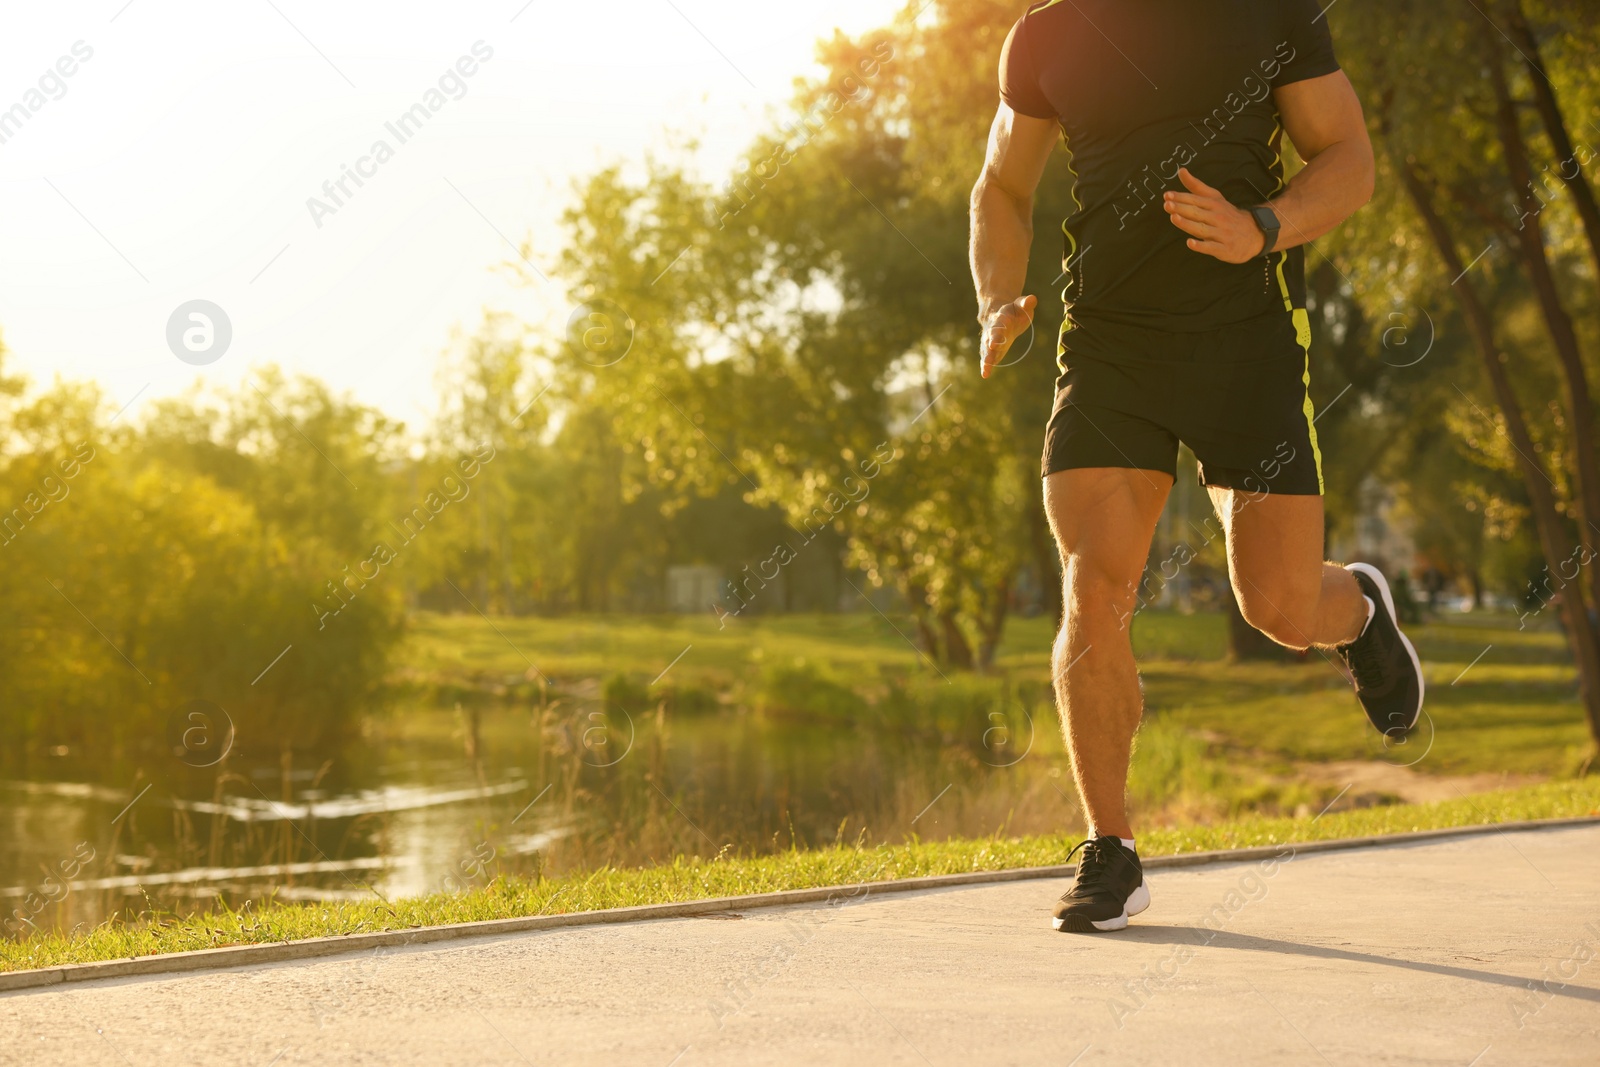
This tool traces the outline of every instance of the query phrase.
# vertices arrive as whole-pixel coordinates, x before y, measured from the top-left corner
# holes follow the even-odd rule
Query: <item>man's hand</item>
[[[1189,248],[1228,263],[1243,263],[1261,254],[1265,244],[1265,236],[1250,213],[1228,202],[1219,191],[1205,184],[1183,167],[1177,173],[1188,192],[1167,191],[1164,195],[1164,207],[1174,225],[1191,235],[1187,243]]]
[[[993,368],[1000,364],[1016,339],[1026,333],[1032,323],[1034,310],[1037,302],[1036,297],[1027,295],[1000,307],[991,312],[983,322],[983,339],[981,345],[981,376],[988,379]]]

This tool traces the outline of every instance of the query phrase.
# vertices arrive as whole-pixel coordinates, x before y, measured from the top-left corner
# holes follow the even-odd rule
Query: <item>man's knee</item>
[[[1138,607],[1137,576],[1124,573],[1126,569],[1087,557],[1077,556],[1068,560],[1064,577],[1066,610],[1069,617],[1080,624],[1115,622],[1124,628]]]
[[[1236,573],[1233,580],[1234,591],[1241,613],[1248,624],[1279,644],[1290,648],[1303,649],[1310,646],[1320,588],[1320,573],[1316,583],[1290,580],[1286,575],[1275,578]]]

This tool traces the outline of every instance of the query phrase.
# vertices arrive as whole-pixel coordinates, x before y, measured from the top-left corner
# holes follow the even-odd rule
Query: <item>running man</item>
[[[1154,530],[1174,479],[1179,441],[1189,445],[1225,530],[1231,583],[1246,620],[1282,646],[1336,649],[1350,669],[1361,705],[1377,730],[1396,737],[1415,726],[1425,688],[1416,652],[1399,629],[1388,585],[1375,566],[1325,564],[1321,463],[1309,390],[1310,335],[1302,245],[1330,231],[1370,199],[1374,162],[1359,101],[1336,60],[1327,25],[1314,0],[1049,0],[1034,5],[1012,29],[1000,57],[1000,103],[972,201],[971,258],[983,329],[982,374],[988,378],[1032,323],[1037,297],[1024,294],[1034,193],[1059,133],[1069,153],[1075,208],[1063,225],[1066,314],[1058,346],[1059,375],[1043,453],[1044,499],[1064,567],[1064,620],[1053,650],[1054,686],[1088,830],[1072,886],[1053,911],[1056,930],[1118,930],[1151,902],[1124,804],[1128,764],[1143,705],[1128,629]],[[1286,184],[1280,148],[1285,133],[1307,165]]]

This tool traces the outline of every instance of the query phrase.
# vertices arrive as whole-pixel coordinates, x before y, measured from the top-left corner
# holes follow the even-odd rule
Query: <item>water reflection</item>
[[[934,729],[887,723],[793,721],[736,710],[673,718],[659,707],[640,714],[596,704],[575,708],[415,708],[373,717],[357,735],[327,751],[281,753],[276,767],[247,739],[214,766],[198,768],[153,754],[121,754],[102,765],[68,757],[14,769],[0,787],[0,905],[10,933],[96,923],[110,916],[185,912],[217,903],[238,909],[248,901],[382,899],[471,888],[501,875],[533,876],[734,851],[754,853],[831,843],[1060,830],[1073,824],[1073,808],[1062,789],[1064,758],[1050,731],[1034,731],[1023,708],[1011,720],[987,710]]]
[[[392,786],[348,796],[295,803],[244,797],[231,797],[222,802],[171,800],[172,807],[221,816],[241,822],[350,818],[360,815],[388,813],[440,806],[519,793],[529,786],[524,779],[497,786],[449,790],[432,790],[418,787]]]

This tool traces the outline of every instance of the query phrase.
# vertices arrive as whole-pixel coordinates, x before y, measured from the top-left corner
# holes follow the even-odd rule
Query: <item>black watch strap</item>
[[[1281,228],[1278,218],[1271,208],[1264,206],[1256,206],[1248,209],[1264,236],[1265,242],[1260,254],[1264,255],[1271,252],[1275,248]]]

